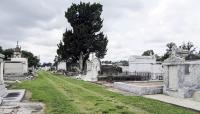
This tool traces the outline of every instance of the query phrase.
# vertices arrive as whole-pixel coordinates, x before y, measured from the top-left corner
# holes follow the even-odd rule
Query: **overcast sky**
[[[166,48],[166,43],[173,41],[179,45],[183,42],[192,41],[196,47],[200,47],[200,0],[95,0],[82,0],[85,2],[100,2],[103,6],[103,12],[102,17],[104,20],[102,31],[108,36],[109,43],[108,44],[108,51],[105,59],[110,60],[119,60],[127,57],[131,55],[141,55],[142,52],[149,49],[153,49],[156,53],[160,55],[164,53]],[[56,54],[57,44],[61,39],[66,27],[69,28],[67,21],[64,16],[64,12],[69,8],[72,3],[79,3],[79,0],[0,0],[0,45],[4,48],[14,48],[18,40],[23,50],[31,51],[36,55],[40,55],[41,62],[51,62]]]

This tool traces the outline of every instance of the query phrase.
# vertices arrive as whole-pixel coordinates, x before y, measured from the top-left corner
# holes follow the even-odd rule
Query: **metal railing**
[[[140,81],[155,80],[163,80],[163,75],[162,73],[158,73],[142,72],[122,72],[124,73],[120,73],[116,75],[115,73],[115,75],[99,76],[98,79],[100,81],[112,81],[110,82],[115,81]]]

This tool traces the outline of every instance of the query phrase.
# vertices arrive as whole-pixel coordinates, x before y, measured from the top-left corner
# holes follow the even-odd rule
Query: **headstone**
[[[84,75],[82,79],[86,81],[97,81],[98,80],[98,76],[100,71],[100,67],[101,63],[100,64],[100,59],[94,56],[96,55],[92,54],[91,53],[90,58],[87,62],[87,71],[86,75]]]

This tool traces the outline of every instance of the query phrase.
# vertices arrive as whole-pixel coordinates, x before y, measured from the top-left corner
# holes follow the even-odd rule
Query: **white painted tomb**
[[[5,61],[4,70],[4,80],[22,80],[26,77],[25,76],[28,72],[28,60],[29,59],[25,58],[22,57],[21,48],[18,44],[17,42],[17,45],[15,49],[14,50],[14,54],[10,61]]]
[[[58,62],[57,65],[57,70],[66,70],[66,62],[62,61],[60,62]]]
[[[126,82],[114,82],[113,87],[121,90],[133,93],[137,95],[145,95],[160,94],[163,92],[163,82],[161,81],[128,81]]]
[[[81,80],[82,79],[86,81],[98,81],[98,76],[100,71],[101,63],[99,58],[98,58],[93,54],[91,54],[88,61],[87,62],[87,70],[86,75],[81,76]]]
[[[3,61],[4,55],[0,54],[0,105],[2,103],[3,97],[5,97],[7,94],[7,89],[5,87],[3,77],[3,65],[4,65]]]
[[[198,95],[199,90],[200,92],[200,61],[185,61],[184,56],[181,56],[180,51],[178,55],[177,52],[177,50],[181,50],[176,47],[173,47],[173,50],[171,56],[166,60],[165,60],[163,64],[164,68],[164,86],[163,90],[164,94],[176,97],[186,98],[190,98],[195,94],[196,98]]]
[[[162,64],[157,62],[156,63],[156,58],[153,56],[141,56],[133,55],[135,56],[130,56],[129,59],[129,71],[130,73],[139,72],[151,73],[152,76],[151,77],[152,80],[158,80],[159,78],[159,74],[160,76],[163,72]]]

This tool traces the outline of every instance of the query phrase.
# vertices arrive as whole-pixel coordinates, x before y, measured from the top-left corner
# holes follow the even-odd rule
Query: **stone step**
[[[196,91],[195,93],[194,91],[193,98],[195,101],[199,101],[200,103],[200,91]]]
[[[7,88],[6,90],[5,85],[0,85],[0,97],[4,97],[7,93]]]

